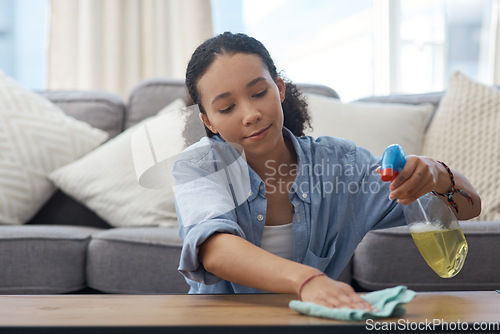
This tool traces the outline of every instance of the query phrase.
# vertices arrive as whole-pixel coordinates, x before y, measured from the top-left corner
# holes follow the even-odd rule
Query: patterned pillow
[[[92,210],[114,227],[135,226],[152,226],[177,227],[177,218],[175,209],[173,188],[169,187],[162,189],[146,189],[139,184],[134,167],[131,145],[131,138],[133,133],[147,122],[158,116],[155,116],[144,120],[128,129],[84,157],[51,173],[50,178],[61,190]],[[164,114],[185,107],[185,103],[179,98],[161,110],[158,115]]]
[[[8,224],[19,225],[28,221],[55,192],[55,187],[46,176],[53,170],[77,159],[93,149],[106,140],[108,136],[105,132],[68,116],[56,106],[43,97],[26,89],[0,71],[0,224]]]
[[[442,100],[434,118],[426,134],[423,147],[423,154],[443,161],[466,176],[480,194],[482,201],[482,214],[476,219],[492,221],[500,219],[500,166],[499,162],[500,142],[500,92],[495,89],[473,81],[457,71],[451,77],[448,90]]]

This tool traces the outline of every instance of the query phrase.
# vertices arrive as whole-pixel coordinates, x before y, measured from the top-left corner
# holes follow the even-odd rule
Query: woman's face
[[[206,111],[206,115],[201,115],[203,122],[214,133],[220,134],[225,141],[242,146],[248,158],[255,157],[273,152],[283,140],[282,132],[283,120],[283,113],[281,104],[285,96],[285,84],[279,77],[276,84],[259,56],[251,54],[236,53],[234,54],[218,56],[198,82],[198,88],[201,98],[201,103]]]

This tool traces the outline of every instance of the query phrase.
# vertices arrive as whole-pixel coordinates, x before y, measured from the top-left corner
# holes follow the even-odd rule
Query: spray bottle
[[[450,278],[456,275],[462,269],[468,250],[468,246],[462,230],[455,216],[450,208],[441,200],[429,192],[408,205],[403,205],[403,211],[413,239],[422,256],[430,267],[442,278]],[[395,144],[388,146],[382,157],[381,166],[381,177],[383,181],[393,181],[399,174],[406,162],[405,154],[400,145]]]

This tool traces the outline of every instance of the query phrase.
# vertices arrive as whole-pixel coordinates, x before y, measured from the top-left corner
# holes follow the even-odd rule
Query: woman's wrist
[[[304,265],[301,265],[304,267],[300,270],[296,271],[296,273],[292,278],[293,293],[296,293],[300,298],[300,295],[305,285],[315,277],[320,276],[325,273],[315,268]]]
[[[453,186],[453,185],[448,172],[446,168],[443,164],[439,162],[434,160],[436,166],[438,170],[438,176],[435,188],[433,190],[434,192],[439,193],[447,193]]]
[[[317,277],[322,276],[326,276],[326,274],[322,272],[317,273],[313,274],[304,280],[299,287],[297,294],[299,298],[300,301],[302,301],[302,292],[305,286],[312,280]]]
[[[436,196],[440,196],[446,198],[448,203],[456,212],[458,215],[459,209],[457,203],[454,201],[453,196],[456,193],[460,194],[467,200],[470,205],[473,205],[473,201],[472,198],[468,192],[462,189],[456,188],[455,184],[454,175],[450,168],[443,162],[439,161],[437,162],[443,166],[447,173],[450,180],[451,185],[449,189],[445,192],[440,192],[435,190],[431,192]]]

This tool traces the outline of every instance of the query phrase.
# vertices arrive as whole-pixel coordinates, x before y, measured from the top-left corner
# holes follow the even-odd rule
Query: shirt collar
[[[311,164],[311,158],[309,153],[311,148],[309,137],[296,137],[290,130],[285,127],[282,130],[284,138],[290,139],[297,155],[298,169],[298,173],[289,193],[295,193],[299,199],[307,203],[311,203],[310,186]],[[259,193],[263,192],[265,188],[265,184],[255,171],[248,165],[250,174],[250,181],[251,191],[248,195],[248,200],[251,201],[255,199]],[[223,139],[217,136],[215,140],[223,141]]]
[[[250,178],[250,186],[251,190],[249,195],[248,200],[251,201],[255,199],[259,193],[263,192],[265,188],[265,184],[264,183],[257,173],[248,165]]]
[[[250,190],[248,194],[245,196],[247,196],[247,200],[251,201],[255,199],[259,193],[262,193],[263,198],[264,197],[263,193],[265,188],[265,184],[259,176],[251,167],[247,162],[246,164],[248,167],[249,174]],[[218,135],[214,135],[211,139],[216,142],[222,142],[226,143],[226,142],[223,138]]]

